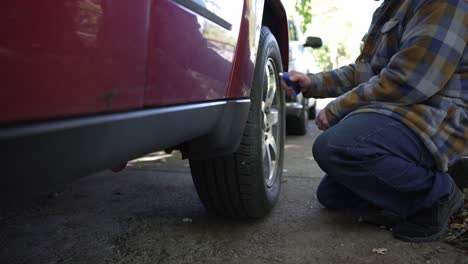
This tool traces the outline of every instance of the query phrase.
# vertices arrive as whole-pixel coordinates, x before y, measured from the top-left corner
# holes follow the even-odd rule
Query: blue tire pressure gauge
[[[280,77],[286,82],[286,84],[294,89],[295,93],[294,95],[297,95],[302,92],[301,91],[297,82],[294,82],[289,79],[290,75],[289,73],[286,72],[280,73]]]

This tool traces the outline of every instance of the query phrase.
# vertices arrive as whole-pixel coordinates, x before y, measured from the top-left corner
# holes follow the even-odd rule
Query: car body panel
[[[243,10],[240,30],[234,63],[233,71],[232,72],[227,95],[228,98],[246,97],[250,96],[250,92],[254,75],[255,60],[257,52],[257,48],[258,44],[261,25],[261,19],[256,15],[261,13],[263,9],[264,1],[245,0]]]
[[[122,166],[126,162],[156,150],[167,148],[207,135],[206,141],[197,140],[194,151],[199,159],[206,155],[222,155],[234,151],[240,141],[243,129],[240,123],[244,123],[250,106],[250,99],[235,100],[199,103],[106,114],[56,120],[38,123],[17,125],[9,127],[0,127],[0,165],[2,169],[0,191],[7,196],[28,193],[35,190],[52,191],[55,184],[66,182],[95,171]]]
[[[0,71],[2,75],[2,89],[0,99],[0,123],[26,122],[85,115],[96,113],[120,111],[143,107],[143,96],[146,74],[147,35],[148,11],[150,0],[129,1],[125,0],[50,0],[46,1],[26,0],[22,1],[6,0],[0,10]]]
[[[10,191],[9,186],[23,187],[31,176],[32,187],[47,185],[46,177],[60,183],[67,176],[73,177],[108,168],[119,167],[127,161],[160,149],[176,148],[198,159],[232,154],[238,147],[249,115],[250,99],[260,33],[266,7],[269,15],[269,27],[278,40],[283,58],[288,58],[288,49],[286,15],[280,0],[246,0],[242,1],[200,0],[26,0],[22,1],[6,0],[0,11],[0,68],[2,75],[0,107],[0,167],[7,169],[5,175],[14,175],[2,186]]]
[[[227,98],[245,97],[249,97],[254,74],[255,63],[262,22],[267,26],[271,26],[270,30],[272,31],[276,38],[280,47],[283,64],[283,71],[288,69],[288,39],[287,19],[285,10],[280,1],[274,0],[261,1],[251,0],[245,0],[240,35],[238,42],[235,59],[233,72],[231,78],[228,94]],[[266,19],[263,13],[263,22],[259,15],[266,10],[276,19],[269,22],[275,25],[268,25],[268,16]]]
[[[145,106],[154,106],[187,103],[201,101],[217,100],[226,98],[229,81],[231,75],[242,14],[243,2],[239,1],[201,1],[191,2],[192,0],[179,1],[165,0],[157,0],[152,9],[150,32],[150,45],[148,79],[148,86],[145,92]],[[223,27],[222,20],[232,27]],[[221,23],[216,23],[216,16],[221,19]],[[209,11],[207,15],[202,12]]]
[[[275,24],[279,29],[272,30],[278,40],[280,47],[287,47],[287,28],[285,11],[280,1],[272,0],[217,1],[213,0],[145,0],[134,2],[123,0],[18,1],[8,0],[0,12],[0,34],[7,37],[0,39],[0,70],[4,76],[2,94],[0,98],[0,124],[32,122],[145,108],[226,99],[247,98],[250,92],[264,6],[268,5],[279,21]],[[232,26],[227,28],[213,19],[188,9],[182,2],[198,4],[210,13]],[[283,61],[289,54],[282,48]]]

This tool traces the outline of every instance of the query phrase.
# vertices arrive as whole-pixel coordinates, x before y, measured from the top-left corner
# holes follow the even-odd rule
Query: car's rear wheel
[[[278,45],[273,35],[268,28],[262,27],[260,41],[255,70],[253,86],[250,97],[251,101],[248,118],[240,145],[236,152],[230,155],[207,160],[190,159],[190,166],[194,183],[200,198],[206,208],[218,215],[237,218],[258,218],[267,214],[277,202],[279,196],[283,163],[285,132],[285,123],[284,92],[280,85],[279,74],[282,70],[281,57]]]
[[[305,135],[307,131],[307,127],[309,118],[309,112],[307,108],[307,104],[303,102],[303,107],[299,116],[291,116],[287,117],[287,133],[291,135]]]
[[[309,108],[309,112],[308,117],[310,120],[314,120],[316,116],[316,100],[313,105]]]

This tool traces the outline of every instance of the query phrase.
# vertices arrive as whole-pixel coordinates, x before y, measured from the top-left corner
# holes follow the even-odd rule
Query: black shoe
[[[452,178],[459,188],[462,189],[468,187],[468,177],[466,177],[466,174],[468,170],[468,156],[465,156],[461,158],[451,166],[448,169],[448,173]]]
[[[463,209],[463,201],[464,203],[463,195],[460,190],[452,180],[452,189],[448,198],[435,203],[432,207],[420,210],[420,211],[404,220],[393,228],[393,234],[395,238],[409,242],[428,242],[438,240],[444,235],[448,228],[448,226],[451,216]]]
[[[389,211],[381,209],[378,210],[368,211],[361,214],[358,220],[359,222],[376,226],[389,230],[392,230],[394,226],[401,222],[403,219],[398,215]]]

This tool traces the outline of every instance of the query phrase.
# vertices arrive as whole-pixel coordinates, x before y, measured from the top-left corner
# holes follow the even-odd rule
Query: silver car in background
[[[309,37],[305,38],[297,21],[291,19],[288,21],[289,31],[289,69],[307,73],[316,72],[321,70],[314,68],[315,64],[312,55],[305,48],[320,48],[322,45],[322,40],[317,37]],[[304,98],[301,94],[286,97],[286,126],[288,134],[295,135],[304,135],[307,131],[307,122],[309,118],[314,119],[316,114],[315,112],[316,100],[312,98]]]

